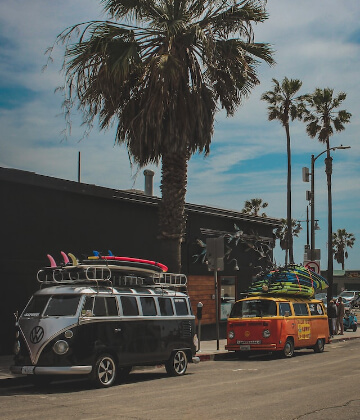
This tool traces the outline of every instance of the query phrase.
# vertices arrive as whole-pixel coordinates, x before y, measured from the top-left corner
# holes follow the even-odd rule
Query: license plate
[[[34,367],[32,366],[23,366],[21,370],[22,374],[34,374]]]
[[[250,349],[250,345],[240,345],[240,351],[249,351]]]

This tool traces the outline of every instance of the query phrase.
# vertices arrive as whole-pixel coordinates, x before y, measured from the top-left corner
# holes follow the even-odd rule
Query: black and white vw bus
[[[129,373],[133,366],[165,364],[166,370],[169,375],[179,376],[185,373],[189,362],[198,362],[199,358],[195,356],[196,350],[195,320],[186,290],[186,276],[159,272],[152,267],[140,264],[117,265],[109,260],[105,265],[95,261],[89,261],[72,267],[48,268],[39,271],[38,276],[41,287],[32,297],[24,310],[17,319],[14,364],[10,369],[14,374],[30,375],[34,382],[43,383],[62,375],[87,375],[98,387],[108,387],[114,384],[116,378]]]

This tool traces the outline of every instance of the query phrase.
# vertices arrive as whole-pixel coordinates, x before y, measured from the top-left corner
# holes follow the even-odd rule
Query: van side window
[[[293,303],[294,312],[296,316],[307,316],[309,315],[306,303]]]
[[[181,298],[176,298],[174,299],[175,307],[177,315],[188,315],[188,310],[187,305],[185,299]]]
[[[279,316],[285,316],[286,311],[290,317],[291,314],[290,304],[289,303],[281,302],[279,304]]]
[[[126,316],[135,316],[139,314],[137,303],[135,297],[127,296],[121,296],[121,302],[123,310],[123,315]]]
[[[322,306],[320,303],[310,303],[309,306],[310,312],[312,316],[321,315],[325,314],[324,313]]]
[[[116,302],[116,298],[114,297],[102,297],[96,296],[95,298],[94,311],[94,316],[117,316],[118,312]]]
[[[169,298],[165,298],[159,297],[158,299],[160,310],[161,315],[164,316],[173,316],[174,314],[173,308],[171,303],[171,299]]]
[[[115,297],[107,297],[106,300],[107,312],[108,316],[117,316],[118,314],[118,310],[117,306],[116,299]]]
[[[143,312],[143,315],[146,316],[156,316],[157,314],[154,298],[150,297],[141,297],[140,299]]]

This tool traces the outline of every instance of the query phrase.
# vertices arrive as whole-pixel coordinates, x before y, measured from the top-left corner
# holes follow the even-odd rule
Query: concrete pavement
[[[220,339],[219,342],[217,340],[201,341],[200,344],[200,349],[197,353],[201,362],[221,360],[228,358],[234,357],[234,353],[225,350],[226,339]],[[10,354],[5,356],[0,356],[0,387],[4,387],[26,382],[28,377],[21,375],[15,375],[10,372],[9,367],[13,362],[13,358]],[[344,335],[336,335],[331,340],[332,343],[342,341],[360,338],[360,327],[356,332],[350,331],[344,332]]]

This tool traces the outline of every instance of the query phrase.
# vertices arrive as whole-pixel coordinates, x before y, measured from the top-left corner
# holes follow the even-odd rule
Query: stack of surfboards
[[[71,253],[66,254],[65,252],[61,251],[63,261],[58,265],[50,253],[47,256],[50,262],[50,266],[41,268],[37,274],[37,278],[40,283],[55,281],[55,282],[66,281],[70,281],[84,279],[97,281],[102,280],[108,281],[112,277],[112,273],[123,273],[138,274],[151,276],[168,272],[168,267],[161,263],[155,261],[130,257],[108,255],[104,256],[94,250],[94,255],[86,257],[80,260]]]
[[[313,297],[317,290],[322,290],[328,288],[328,283],[326,279],[320,275],[309,269],[299,265],[290,265],[259,276],[255,280],[251,285],[248,291],[249,294],[265,294],[288,295],[295,295],[307,297]]]

